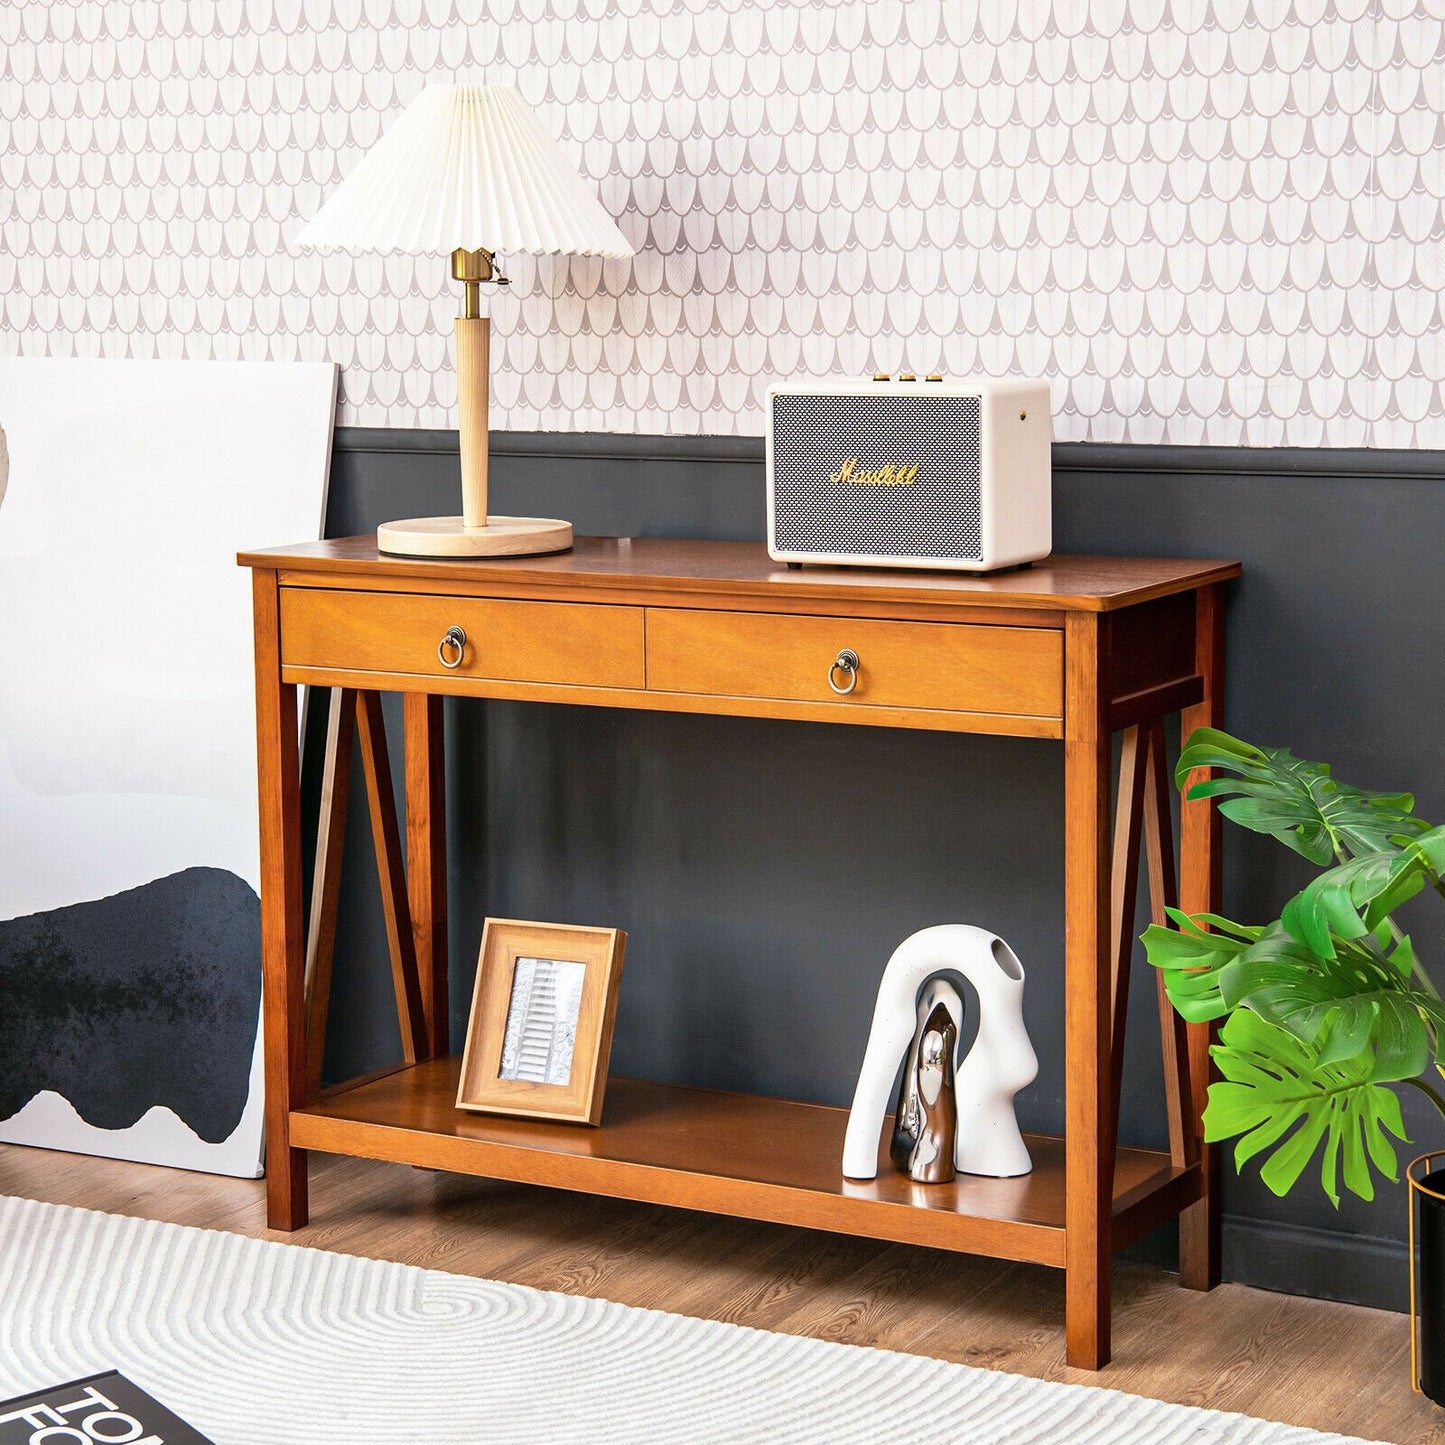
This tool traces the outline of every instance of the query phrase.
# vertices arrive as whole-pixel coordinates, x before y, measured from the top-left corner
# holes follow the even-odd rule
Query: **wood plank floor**
[[[370,1161],[313,1157],[313,1226],[294,1236],[265,1229],[262,1184],[0,1145],[0,1193],[275,1239],[831,1340],[900,1350],[1051,1379],[1090,1384],[1406,1445],[1445,1444],[1445,1412],[1409,1389],[1408,1325],[1404,1316],[1225,1285],[1206,1295],[1183,1291],[1172,1274],[1134,1264],[1116,1266],[1115,1363],[1098,1374],[1068,1369],[1063,1362],[1063,1275],[1054,1270],[429,1172]]]

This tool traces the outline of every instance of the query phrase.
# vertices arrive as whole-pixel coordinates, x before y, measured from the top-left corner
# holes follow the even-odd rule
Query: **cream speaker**
[[[907,378],[773,387],[768,393],[766,444],[769,554],[793,565],[812,563],[987,571],[1024,564],[1047,556],[1051,549],[1051,416],[1049,388],[1045,380]]]

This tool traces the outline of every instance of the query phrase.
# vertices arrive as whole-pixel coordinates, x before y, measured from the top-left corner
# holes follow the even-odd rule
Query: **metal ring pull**
[[[828,682],[831,689],[837,694],[846,696],[852,693],[857,685],[860,665],[858,655],[850,649],[843,649],[828,670]],[[847,675],[847,686],[841,686],[835,679],[840,671]]]
[[[437,653],[439,660],[444,667],[454,670],[460,666],[463,660],[467,635],[462,627],[456,625],[449,627],[438,646]]]

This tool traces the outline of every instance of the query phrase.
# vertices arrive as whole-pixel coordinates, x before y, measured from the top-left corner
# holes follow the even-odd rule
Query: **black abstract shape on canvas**
[[[245,1107],[260,1006],[260,909],[257,894],[244,880],[223,869],[194,867],[103,899],[0,922],[0,1027],[6,1040],[4,1069],[0,1069],[0,1120],[10,1118],[44,1089],[59,1093],[94,1128],[121,1129],[135,1124],[153,1105],[171,1108],[202,1140],[218,1144],[235,1131]]]

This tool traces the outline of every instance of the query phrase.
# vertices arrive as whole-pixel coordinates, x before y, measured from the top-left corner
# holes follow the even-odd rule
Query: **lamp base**
[[[377,549],[388,554],[422,557],[476,557],[541,555],[569,550],[573,544],[573,530],[570,522],[543,518],[491,516],[483,527],[467,527],[461,516],[407,519],[382,525],[377,530]]]

